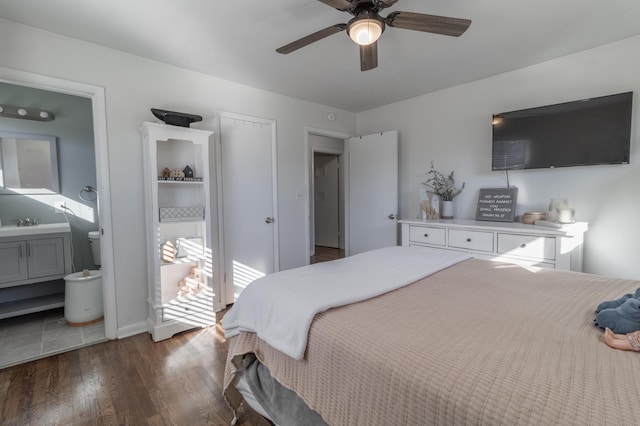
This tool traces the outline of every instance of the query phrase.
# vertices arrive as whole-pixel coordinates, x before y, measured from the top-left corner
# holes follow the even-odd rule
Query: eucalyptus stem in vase
[[[454,170],[447,176],[436,170],[432,160],[431,162],[431,167],[426,173],[428,179],[422,183],[426,188],[428,192],[438,196],[441,204],[440,207],[440,214],[441,218],[453,218],[453,200],[464,189],[465,183],[463,182],[460,188],[455,187]]]

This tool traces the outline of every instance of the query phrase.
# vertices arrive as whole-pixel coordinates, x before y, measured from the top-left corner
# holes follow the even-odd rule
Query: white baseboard
[[[146,321],[140,322],[123,327],[118,328],[117,333],[117,339],[121,339],[135,335],[148,332],[148,327]]]

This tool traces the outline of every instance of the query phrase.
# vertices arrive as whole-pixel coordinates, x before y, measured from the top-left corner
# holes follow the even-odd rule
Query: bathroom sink
[[[61,233],[70,232],[70,228],[69,224],[65,222],[66,223],[52,223],[40,224],[33,226],[24,226],[10,225],[0,226],[0,238],[5,237],[9,237],[31,235],[55,233]]]

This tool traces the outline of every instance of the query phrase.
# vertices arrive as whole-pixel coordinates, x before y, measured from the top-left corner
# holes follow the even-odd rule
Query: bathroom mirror
[[[56,136],[28,134],[0,131],[0,188],[13,192],[34,194],[43,193],[59,193],[57,150]]]

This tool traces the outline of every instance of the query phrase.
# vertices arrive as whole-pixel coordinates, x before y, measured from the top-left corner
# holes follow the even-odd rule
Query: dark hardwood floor
[[[180,334],[155,344],[147,333],[120,340],[110,341],[39,360],[0,370],[0,424],[5,426],[78,425],[230,425],[233,415],[222,397],[223,372],[228,348],[220,327],[210,327]],[[269,422],[248,408],[244,408],[237,424],[245,426],[269,426]]]
[[[119,340],[110,341],[0,370],[0,426],[78,425],[186,425],[190,426],[209,425],[230,425],[233,415],[222,397],[223,376],[228,347],[220,327],[216,326],[178,334],[170,339],[155,343],[147,333]],[[244,405],[237,426],[270,426],[269,422]],[[344,250],[316,246],[316,254],[310,261],[315,263],[344,257]]]
[[[321,246],[315,246],[315,255],[310,257],[310,262],[311,264],[343,258],[345,257],[345,251],[342,249],[333,248]]]

